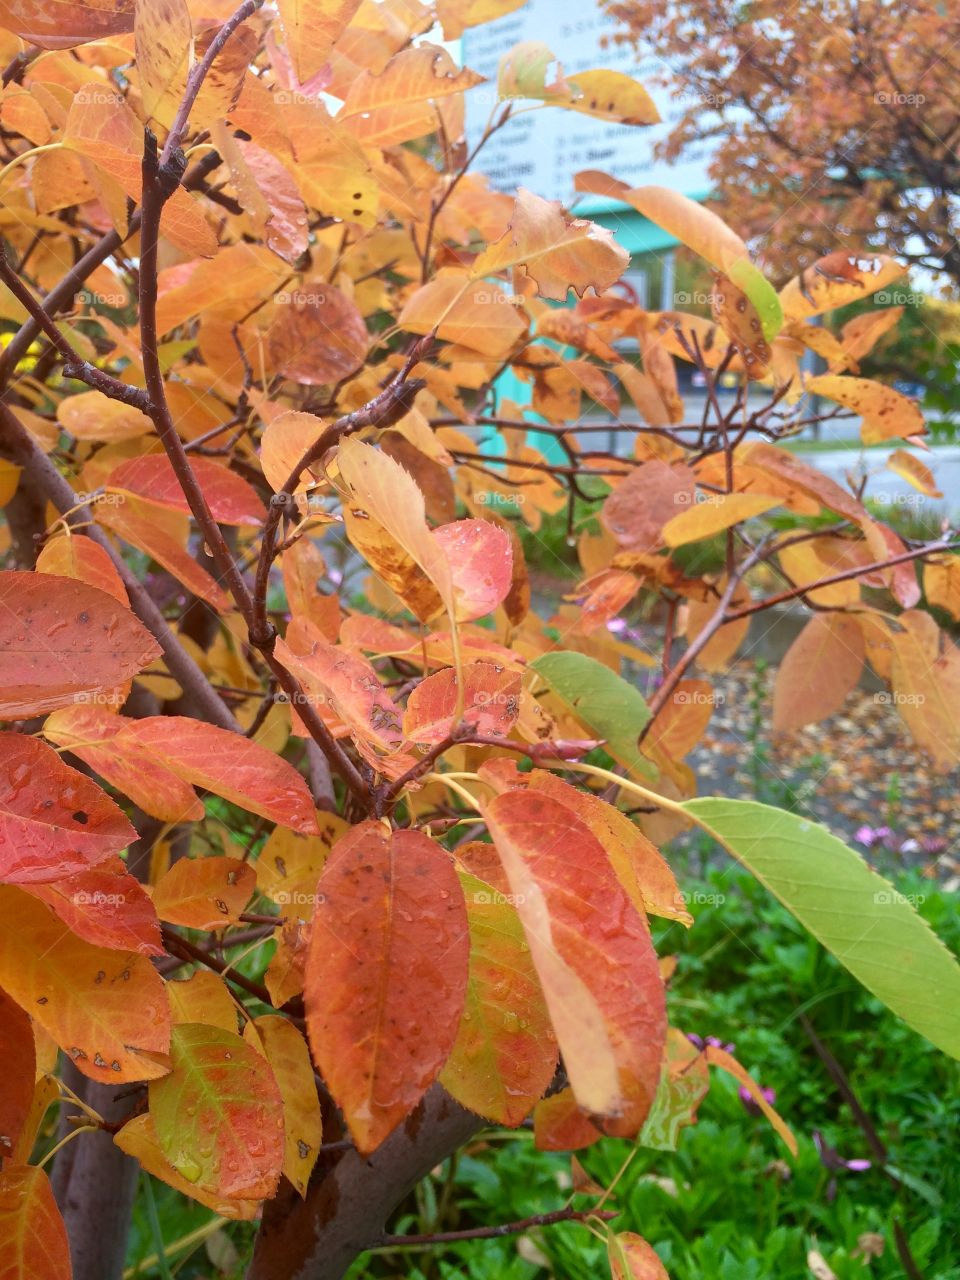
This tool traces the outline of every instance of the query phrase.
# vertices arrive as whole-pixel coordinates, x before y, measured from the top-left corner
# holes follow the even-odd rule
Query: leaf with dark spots
[[[146,955],[95,946],[77,936],[44,904],[15,886],[0,885],[0,986],[39,1023],[84,1074],[102,1082],[116,1084],[153,1078],[168,1071],[170,1016],[164,983]]]
[[[0,571],[0,719],[20,719],[72,704],[81,696],[111,689],[140,672],[162,653],[159,644],[133,613],[106,592],[78,580],[45,573]]]
[[[137,838],[136,831],[119,808],[94,782],[66,764],[54,750],[37,739],[13,733],[0,733],[0,881],[11,883],[39,883],[56,881],[84,870],[118,852]]]

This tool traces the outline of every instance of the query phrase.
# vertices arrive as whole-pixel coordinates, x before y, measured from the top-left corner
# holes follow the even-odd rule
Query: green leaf
[[[599,661],[574,651],[560,651],[541,655],[530,664],[577,718],[606,742],[609,752],[624,766],[650,777],[656,776],[655,767],[640,754],[637,737],[650,719],[650,710],[641,694],[631,685]]]
[[[861,857],[821,825],[760,803],[718,798],[688,800],[679,806],[756,876],[858,980],[913,1028],[954,1058],[960,1058],[960,965],[905,897],[865,864]]]

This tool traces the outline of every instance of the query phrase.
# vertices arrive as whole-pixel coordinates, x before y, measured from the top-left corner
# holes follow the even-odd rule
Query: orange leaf
[[[220,1216],[232,1220],[249,1220],[254,1218],[260,1210],[260,1200],[232,1198],[207,1191],[183,1175],[169,1162],[160,1146],[151,1114],[141,1114],[128,1121],[116,1135],[114,1141],[123,1152],[139,1161],[144,1170],[186,1196],[204,1205]]]
[[[602,523],[625,549],[644,552],[654,551],[663,545],[665,527],[673,518],[693,505],[695,498],[695,476],[687,466],[672,467],[657,459],[636,467],[607,498],[601,511]]]
[[[781,1138],[792,1155],[796,1157],[798,1148],[796,1141],[790,1129],[767,1100],[759,1086],[750,1074],[726,1051],[716,1046],[708,1044],[704,1050],[705,1057],[711,1065],[719,1067],[729,1073],[745,1087],[768,1121]]]
[[[252,866],[235,858],[220,856],[206,856],[199,858],[180,858],[157,882],[153,894],[154,907],[160,918],[170,923],[201,930],[217,930],[239,923],[240,914],[246,907],[256,888],[256,876]]]
[[[476,662],[463,665],[464,690],[462,720],[480,735],[506,736],[516,721],[520,706],[521,688],[520,674],[486,662]],[[442,741],[452,730],[458,702],[457,676],[453,668],[446,668],[423,679],[409,695],[403,719],[403,735],[414,743],[433,745]]]
[[[580,296],[591,286],[599,293],[614,285],[629,265],[629,254],[614,238],[610,230],[587,220],[565,216],[559,203],[546,200],[521,187],[518,191],[511,221],[504,235],[481,252],[474,262],[470,275],[476,280],[519,266],[535,283],[541,296],[565,302],[571,287]]]
[[[774,693],[773,726],[775,731],[791,730],[826,718],[841,709],[849,692],[856,686],[862,672],[864,657],[864,634],[856,619],[848,615],[816,613],[791,644],[778,670]]]
[[[123,504],[110,506],[100,503],[95,507],[98,522],[153,559],[170,573],[190,591],[218,611],[229,609],[229,597],[212,576],[198,564],[189,551],[153,518],[154,514],[137,499],[128,499]]]
[[[121,858],[112,858],[108,864],[90,868],[54,882],[24,886],[29,893],[51,907],[63,923],[80,938],[97,946],[155,956],[163,955],[157,913],[146,890],[127,870]]]
[[[9,883],[39,883],[55,881],[84,870],[122,850],[138,837],[136,831],[116,804],[94,782],[65,763],[54,750],[32,737],[11,733],[0,733],[0,879]]]
[[[6,0],[0,6],[0,26],[14,32],[26,41],[47,49],[69,48],[79,44],[133,31],[134,0],[88,0],[67,0],[53,9],[43,0]]]
[[[283,1113],[281,1096],[273,1073],[264,1057],[235,1033],[203,1024],[176,1024],[171,1034],[171,1073],[149,1085],[149,1105],[157,1139],[164,1156],[183,1178],[207,1194],[240,1200],[272,1198],[276,1190],[283,1162]]]
[[[309,1036],[314,1060],[342,1112],[359,1151],[373,1151],[415,1107],[437,1075],[454,1045],[467,982],[469,943],[463,894],[448,853],[422,833],[411,828],[392,832],[373,820],[360,824],[337,843],[321,875],[307,961],[305,995]]]
[[[615,1234],[611,1232],[608,1238],[608,1259],[610,1264],[612,1280],[669,1280],[668,1273],[661,1260],[650,1244],[637,1234],[629,1232]]]
[[[906,273],[906,267],[885,255],[852,255],[842,250],[838,250],[817,260],[797,277],[790,280],[779,295],[785,317],[792,319],[805,319],[842,306],[874,293]]]
[[[36,1167],[22,1165],[5,1168],[0,1174],[0,1271],[4,1280],[71,1280],[72,1272],[70,1250],[65,1226],[45,1170]]]
[[[360,5],[361,0],[278,0],[278,8],[288,48],[299,82],[304,85],[325,65],[333,45],[347,27]]]
[[[166,1072],[170,1029],[169,1011],[163,982],[147,956],[94,946],[78,938],[42,903],[13,886],[0,886],[0,984],[55,1040],[83,1074],[110,1085],[153,1078]]]
[[[914,455],[902,449],[897,449],[887,458],[887,467],[903,478],[915,489],[926,496],[936,499],[942,499],[944,495],[937,486],[931,470]]]
[[[43,735],[56,745],[66,748],[150,815],[167,822],[176,823],[201,820],[205,811],[191,786],[157,759],[155,755],[127,738],[117,739],[129,721],[103,706],[83,703],[54,712],[45,721]]]
[[[538,1150],[557,1151],[569,1151],[581,1149],[593,1145],[604,1136],[578,1106],[572,1090],[568,1087],[538,1101],[534,1113],[535,1144]]]
[[[870,379],[828,374],[808,379],[803,387],[807,393],[822,395],[849,409],[861,417],[861,438],[864,444],[873,444],[892,438],[905,438],[924,434],[926,430],[924,415],[917,401],[902,394],[893,388]]]
[[[305,1196],[310,1176],[317,1159],[322,1138],[322,1117],[313,1068],[308,1049],[301,1032],[287,1019],[278,1015],[266,1015],[248,1023],[245,1034],[264,1055],[272,1067],[282,1099],[284,1122],[284,1146],[283,1173],[301,1196]]]
[[[710,493],[698,496],[696,501],[669,519],[662,529],[662,538],[668,547],[676,547],[712,536],[742,522],[759,515],[781,504],[782,498],[759,494],[745,493],[717,494]]]
[[[90,538],[69,533],[52,538],[45,543],[36,561],[36,571],[79,580],[112,596],[125,608],[129,607],[129,598],[118,571],[107,552]]]
[[[28,572],[0,571],[0,719],[20,719],[72,704],[78,695],[110,690],[145,668],[161,653],[160,646],[133,613],[104,591],[71,578]]]
[[[460,873],[470,932],[470,956],[466,998],[456,1041],[439,1080],[462,1105],[496,1124],[519,1126],[549,1084],[555,1071],[557,1048],[547,1008],[516,909],[503,894],[469,873]]]
[[[278,309],[269,331],[269,345],[272,362],[285,377],[301,385],[313,385],[335,383],[356,372],[364,363],[369,343],[366,325],[355,303],[331,285],[321,282],[305,282],[303,287],[277,296]]]
[[[225,466],[207,458],[191,458],[191,466],[214,518],[221,523],[232,525],[260,525],[265,517],[263,505],[250,484]],[[146,502],[191,514],[191,510],[167,455],[150,454],[129,459],[111,472],[106,481],[106,488],[130,491]]]
[[[160,716],[127,722],[117,740],[118,748],[129,742],[153,752],[164,765],[186,781],[209,790],[249,811],[307,834],[316,834],[317,828],[312,799],[303,778],[289,763],[256,742],[209,724],[179,716]]]
[[[559,809],[554,799],[532,792],[509,791],[495,797],[482,811],[505,868],[542,986],[576,1100],[606,1131],[623,1137],[637,1134],[657,1091],[666,1032],[665,995],[647,925],[620,884],[600,842],[571,810]]]

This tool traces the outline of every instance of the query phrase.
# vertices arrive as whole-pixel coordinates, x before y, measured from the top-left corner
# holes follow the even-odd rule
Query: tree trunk
[[[125,1266],[129,1224],[138,1178],[138,1162],[123,1154],[106,1132],[82,1133],[70,1142],[55,1158],[52,1179],[53,1188],[65,1223],[70,1244],[74,1280],[121,1280]],[[108,1121],[117,1122],[130,1112],[130,1099],[117,1099],[118,1088],[99,1084],[82,1075],[71,1062],[65,1062],[63,1076],[68,1086]],[[61,1109],[61,1117],[72,1112],[68,1102]]]
[[[301,1200],[287,1183],[278,1198],[266,1203],[247,1280],[340,1280],[358,1255],[381,1242],[388,1218],[400,1202],[427,1173],[471,1137],[485,1122],[460,1106],[438,1085],[433,1086],[418,1109],[368,1158],[349,1150],[325,1176],[322,1171],[313,1177],[306,1200]]]

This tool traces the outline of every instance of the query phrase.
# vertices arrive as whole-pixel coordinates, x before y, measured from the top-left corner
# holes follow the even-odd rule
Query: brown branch
[[[960,545],[960,542],[940,541],[913,549],[888,559],[853,568],[786,591],[726,614],[724,622],[729,623],[740,619],[826,586],[884,570],[929,555],[951,550]]]
[[[74,512],[73,518],[82,526],[82,534],[98,544],[109,556],[119,574],[130,599],[132,609],[161,645],[167,667],[193,705],[193,711],[217,726],[238,733],[242,730],[201,669],[182,645],[153,600],[100,527],[95,524],[93,513],[89,506],[78,504],[77,494],[18,420],[9,405],[0,400],[0,441],[6,448],[12,460],[22,466],[53,505],[62,514]]]
[[[566,1208],[491,1227],[471,1228],[455,1231],[416,1235],[385,1235],[382,1242],[384,1247],[428,1247],[436,1244],[455,1243],[461,1241],[479,1239],[493,1239],[565,1222],[581,1223],[591,1219],[609,1221],[618,1216],[618,1211],[589,1209],[580,1211],[567,1206]]]

